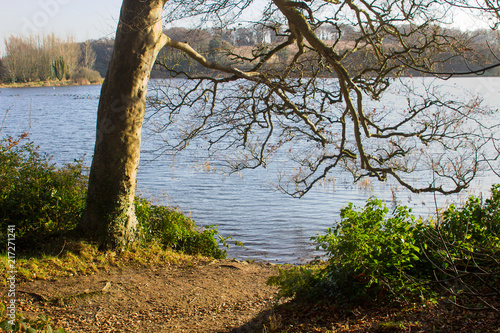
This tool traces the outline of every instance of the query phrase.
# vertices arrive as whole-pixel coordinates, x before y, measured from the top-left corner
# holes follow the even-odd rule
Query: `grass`
[[[85,242],[62,238],[53,243],[53,247],[47,250],[48,254],[33,255],[29,254],[19,255],[16,259],[17,279],[28,281],[32,281],[36,279],[47,280],[55,280],[65,277],[93,274],[100,271],[107,271],[115,267],[136,266],[162,266],[170,264],[191,266],[211,259],[200,255],[189,255],[169,249],[165,249],[158,244],[151,244],[147,247],[140,246],[118,253],[112,251],[102,252],[98,251],[97,246]],[[6,279],[10,276],[9,272],[8,258],[6,253],[1,253],[0,258],[0,269],[1,273],[0,282],[4,287],[8,284]]]

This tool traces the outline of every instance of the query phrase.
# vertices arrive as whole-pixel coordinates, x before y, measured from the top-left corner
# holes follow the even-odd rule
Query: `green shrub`
[[[11,138],[0,141],[0,236],[4,238],[8,225],[16,225],[16,238],[29,238],[32,242],[50,233],[74,229],[84,207],[86,192],[87,177],[81,161],[58,168],[52,164],[47,156],[40,153],[32,141],[24,142],[24,137],[16,141]]]
[[[316,267],[306,268],[301,272],[306,274],[307,278],[303,288],[285,288],[294,292],[294,294],[288,293],[286,297],[308,298],[312,293],[331,299],[340,304],[345,305],[370,299],[378,300],[392,294],[395,299],[403,299],[417,295],[420,289],[413,283],[408,283],[408,276],[415,270],[415,265],[420,259],[420,249],[417,243],[418,236],[425,227],[421,220],[416,220],[407,207],[397,207],[391,216],[387,217],[389,210],[381,201],[375,198],[370,198],[363,209],[359,209],[351,203],[341,210],[341,220],[334,228],[330,228],[325,235],[319,235],[311,239],[317,243],[317,249],[323,249],[330,259],[327,266],[321,270]],[[270,281],[275,284],[289,283],[288,279],[302,270],[293,268],[292,272],[281,273],[281,279]]]
[[[136,214],[143,243],[148,243],[154,241],[160,242],[164,247],[168,247],[188,254],[200,254],[217,258],[226,258],[226,251],[219,248],[216,237],[226,245],[225,240],[218,233],[216,226],[209,226],[199,231],[193,220],[188,217],[177,210],[163,206],[159,206],[153,205],[144,199],[137,199],[135,202]]]
[[[454,270],[458,268],[465,270],[483,269],[487,266],[491,266],[496,258],[500,259],[500,185],[494,185],[491,190],[491,197],[485,200],[472,196],[460,207],[453,204],[446,209],[434,228],[428,228],[424,234],[425,242],[424,246],[429,259],[434,265],[441,277],[446,277],[446,271],[451,268]]]
[[[318,249],[322,247],[329,259],[327,263],[280,270],[279,275],[270,278],[268,283],[279,286],[281,297],[294,297],[299,300],[323,300],[345,306],[364,302],[395,301],[404,301],[434,298],[438,292],[443,296],[452,296],[452,302],[465,304],[457,299],[464,294],[463,300],[468,303],[475,298],[487,308],[500,301],[500,185],[492,186],[492,196],[483,203],[480,199],[472,197],[459,209],[452,205],[444,213],[439,223],[424,223],[411,215],[411,210],[404,206],[397,206],[391,214],[385,205],[378,199],[370,198],[362,209],[349,205],[341,210],[341,221],[324,235],[313,237]],[[488,296],[494,301],[485,301]]]
[[[420,289],[408,278],[416,272],[415,265],[420,262],[421,253],[419,241],[422,231],[426,228],[421,220],[416,220],[409,209],[405,206],[399,206],[395,208],[391,216],[387,217],[389,210],[379,199],[371,198],[367,202],[363,210],[359,210],[351,204],[341,210],[341,220],[332,231],[331,228],[326,235],[314,237],[319,247],[323,248],[331,258],[327,274],[331,284],[337,287],[335,295],[348,301],[354,301],[360,297],[368,297],[372,299],[384,298],[390,293],[394,299],[401,300],[418,295]]]
[[[435,269],[433,273],[437,278],[440,287],[447,295],[452,297],[452,301],[464,307],[499,311],[494,304],[500,304],[500,185],[494,185],[491,189],[491,197],[485,200],[474,197],[470,197],[462,207],[450,206],[444,213],[436,228],[430,228],[426,234],[426,241],[425,245],[427,257],[432,263]]]
[[[443,214],[443,218],[436,228],[440,233],[440,238],[450,245],[449,250],[453,252],[457,259],[463,259],[467,256],[461,250],[468,252],[476,252],[480,250],[491,249],[500,249],[500,185],[496,185],[491,188],[491,197],[484,201],[479,198],[471,196],[468,200],[462,207],[458,208],[452,204]]]
[[[80,161],[58,168],[51,164],[48,156],[41,154],[32,141],[25,142],[26,134],[17,141],[11,138],[0,141],[0,240],[5,241],[9,225],[15,225],[16,241],[38,245],[45,237],[74,229],[77,225],[85,206],[87,180],[86,169]],[[225,249],[220,249],[217,240],[227,247],[226,239],[219,235],[216,226],[210,226],[200,230],[191,219],[178,211],[167,207],[153,205],[143,199],[137,199],[135,204],[140,233],[143,245],[156,242],[166,247],[189,254],[200,254],[217,258],[223,258],[227,255]]]

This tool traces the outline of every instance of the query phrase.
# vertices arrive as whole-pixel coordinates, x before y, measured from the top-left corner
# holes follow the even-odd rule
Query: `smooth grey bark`
[[[102,87],[98,109],[95,150],[90,172],[86,207],[78,228],[84,238],[98,243],[101,248],[123,249],[136,239],[137,221],[135,215],[134,202],[136,183],[136,176],[139,163],[142,125],[144,117],[147,87],[151,70],[158,53],[165,43],[165,37],[162,33],[162,13],[166,0],[123,0],[112,58]]]

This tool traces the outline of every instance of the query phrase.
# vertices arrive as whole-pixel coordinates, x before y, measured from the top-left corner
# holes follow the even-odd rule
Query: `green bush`
[[[33,142],[26,140],[26,134],[17,141],[11,138],[0,141],[0,240],[5,241],[9,225],[15,225],[15,233],[18,241],[35,244],[39,244],[45,237],[74,229],[79,221],[85,205],[86,189],[88,179],[86,169],[79,160],[59,168],[50,163],[50,158],[38,151]],[[223,258],[227,255],[225,249],[219,249],[217,239],[227,248],[226,239],[219,235],[216,226],[211,226],[199,230],[191,219],[178,211],[167,207],[153,205],[143,199],[136,199],[135,206],[142,246],[156,241],[166,247],[189,254],[200,254],[217,258]]]
[[[350,204],[341,210],[341,221],[323,235],[313,237],[318,249],[324,249],[329,259],[327,263],[280,270],[279,275],[269,279],[268,283],[280,286],[280,296],[293,297],[299,300],[320,299],[340,305],[352,305],[364,302],[397,301],[412,301],[435,297],[439,291],[443,296],[452,296],[455,303],[460,295],[467,295],[466,300],[473,298],[483,301],[486,295],[495,299],[494,304],[500,300],[500,207],[500,186],[492,186],[492,196],[483,203],[480,199],[472,197],[458,210],[453,204],[444,213],[439,223],[425,223],[411,215],[411,210],[404,206],[397,206],[391,214],[385,205],[376,198],[369,199],[364,208],[357,208]],[[491,303],[483,302],[486,306]]]
[[[396,207],[391,217],[387,217],[389,210],[380,200],[371,197],[366,204],[363,210],[358,210],[351,204],[341,210],[341,222],[323,236],[318,236],[314,238],[319,247],[323,248],[331,259],[326,275],[331,285],[336,287],[334,296],[347,301],[353,301],[360,297],[377,298],[391,293],[395,298],[405,297],[410,294],[414,295],[417,291],[408,281],[409,274],[413,271],[415,263],[419,262],[420,250],[417,241],[419,235],[424,228],[421,220],[416,220],[407,207]]]
[[[500,249],[500,185],[494,185],[491,190],[491,197],[484,201],[478,198],[472,196],[468,200],[462,207],[458,208],[453,204],[444,212],[442,221],[437,226],[436,231],[439,231],[439,240],[444,241],[450,245],[449,251],[454,255],[455,259],[463,260],[467,257],[466,253],[488,250]]]
[[[16,141],[11,138],[0,141],[0,235],[4,238],[8,225],[16,225],[16,238],[29,238],[32,242],[50,233],[74,229],[84,207],[87,179],[85,169],[80,161],[58,168],[52,164],[47,156],[40,153],[33,143],[23,137]]]
[[[157,241],[166,247],[189,254],[200,254],[217,258],[226,258],[226,251],[219,248],[216,238],[216,235],[226,246],[225,239],[220,236],[215,226],[209,226],[201,230],[197,228],[193,220],[188,217],[177,210],[163,206],[152,205],[146,199],[136,199],[135,204],[136,214],[143,243],[148,243],[152,241]]]
[[[491,197],[485,200],[474,197],[470,197],[466,203],[459,208],[452,204],[444,213],[442,219],[435,228],[429,228],[426,237],[425,247],[428,260],[432,262],[435,269],[433,273],[437,278],[441,290],[452,297],[453,302],[467,308],[498,310],[493,304],[500,304],[500,185],[494,185],[491,190]]]
[[[387,215],[389,210],[381,201],[375,198],[370,198],[363,209],[359,209],[351,203],[341,210],[341,221],[333,228],[329,228],[325,235],[319,235],[311,239],[317,243],[317,249],[324,249],[329,258],[328,265],[320,270],[314,266],[280,273],[281,278],[270,281],[275,284],[288,284],[290,278],[300,280],[293,275],[303,273],[308,277],[301,282],[304,286],[298,289],[287,286],[286,289],[294,292],[294,295],[288,292],[284,296],[302,298],[316,298],[316,295],[322,295],[340,304],[345,305],[372,299],[378,300],[392,294],[395,299],[404,298],[417,295],[420,291],[416,284],[408,282],[408,276],[415,270],[415,265],[420,259],[420,249],[417,242],[418,237],[425,227],[421,220],[416,220],[407,207],[397,207],[389,218]]]

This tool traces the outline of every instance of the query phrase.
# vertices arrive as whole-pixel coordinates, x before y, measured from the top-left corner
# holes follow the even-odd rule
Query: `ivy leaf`
[[[0,328],[5,331],[12,331],[13,329],[13,325],[10,324],[8,320],[8,319],[3,320],[5,321],[0,322]]]

